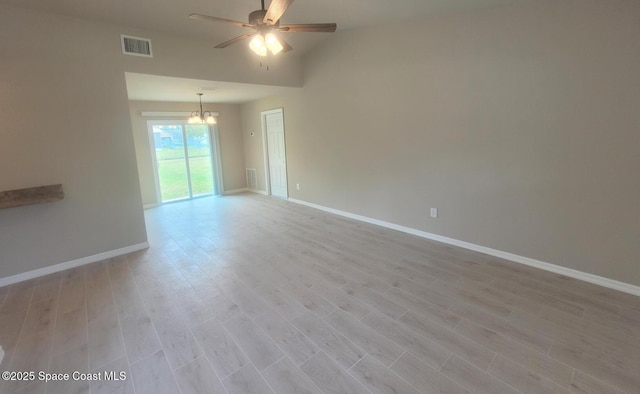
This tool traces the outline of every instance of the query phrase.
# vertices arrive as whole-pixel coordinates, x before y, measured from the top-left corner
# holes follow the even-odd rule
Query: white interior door
[[[288,197],[287,180],[286,154],[285,149],[284,128],[283,113],[282,109],[263,112],[263,122],[265,130],[269,180],[270,190],[270,194],[276,196],[286,198]]]

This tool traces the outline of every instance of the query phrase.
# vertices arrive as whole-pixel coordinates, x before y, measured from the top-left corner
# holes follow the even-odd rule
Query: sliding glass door
[[[152,144],[152,149],[156,167],[156,183],[160,199],[163,203],[173,201],[215,194],[222,190],[219,172],[219,159],[216,130],[208,125],[194,125],[183,122],[172,122],[150,121],[149,126]]]
[[[153,125],[153,138],[157,172],[157,180],[159,185],[161,198],[162,202],[190,198],[190,182],[187,168],[185,147],[184,140],[184,130],[182,125]]]
[[[210,133],[208,125],[197,125],[185,124],[186,144],[186,148],[191,184],[191,197],[213,194],[214,190],[212,159],[212,150]]]

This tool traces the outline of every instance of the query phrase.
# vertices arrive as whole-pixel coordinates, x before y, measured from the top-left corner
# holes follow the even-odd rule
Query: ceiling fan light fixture
[[[266,45],[273,55],[276,55],[282,51],[284,47],[283,46],[273,32],[269,32],[265,37],[265,39]]]
[[[251,41],[249,46],[257,55],[262,56],[267,56],[267,45],[264,38],[261,33],[257,33]]]

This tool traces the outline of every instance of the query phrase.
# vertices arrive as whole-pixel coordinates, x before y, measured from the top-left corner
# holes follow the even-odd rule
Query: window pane
[[[162,198],[162,202],[189,197],[189,192],[186,163],[184,151],[184,144],[181,125],[155,125],[153,128],[153,133],[156,156],[158,167],[158,174]]]

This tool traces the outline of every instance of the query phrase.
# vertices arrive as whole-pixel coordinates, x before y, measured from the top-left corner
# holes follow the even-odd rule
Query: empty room
[[[495,393],[636,394],[640,392],[640,8],[638,0],[135,0],[0,0],[0,394],[21,393],[268,393]]]

